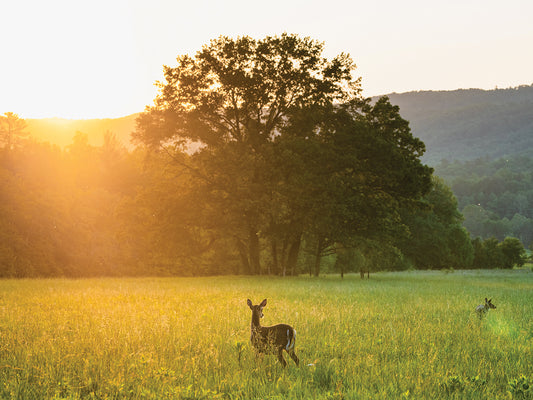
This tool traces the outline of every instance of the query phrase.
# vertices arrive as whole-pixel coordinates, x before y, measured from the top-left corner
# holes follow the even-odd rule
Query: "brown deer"
[[[485,304],[481,304],[476,307],[476,313],[478,314],[479,318],[481,318],[491,309],[496,309],[496,306],[492,304],[491,299],[489,299],[485,298]]]
[[[283,350],[287,352],[298,366],[300,361],[295,353],[295,348],[296,330],[289,325],[283,324],[262,327],[260,324],[260,318],[264,317],[262,309],[266,306],[267,300],[265,299],[258,305],[253,305],[249,298],[246,302],[252,311],[251,334],[251,342],[257,353],[276,354],[284,368],[287,364],[283,356]]]

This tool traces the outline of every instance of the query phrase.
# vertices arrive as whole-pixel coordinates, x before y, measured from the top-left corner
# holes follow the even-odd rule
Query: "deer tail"
[[[293,350],[295,346],[296,335],[296,331],[294,329],[288,328],[287,331],[287,344],[285,348],[286,348],[287,352],[289,352]]]

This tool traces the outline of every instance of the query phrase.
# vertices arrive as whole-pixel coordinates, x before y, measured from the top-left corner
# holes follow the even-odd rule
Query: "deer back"
[[[480,315],[487,313],[490,309],[496,309],[496,306],[492,304],[492,299],[489,299],[485,298],[485,303],[483,304],[478,305],[476,308],[476,312]]]
[[[488,308],[483,304],[476,306],[476,312],[480,314],[484,313],[488,311]]]
[[[294,348],[296,333],[294,329],[290,325],[284,324],[277,324],[279,325],[267,326],[252,326],[252,332],[251,341],[253,346],[261,352],[270,353],[276,353],[281,349],[288,351],[292,350]]]

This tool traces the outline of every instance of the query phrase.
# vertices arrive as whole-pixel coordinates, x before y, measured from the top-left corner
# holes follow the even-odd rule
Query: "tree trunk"
[[[317,245],[315,257],[314,276],[318,278],[320,271],[321,253],[322,255],[323,238],[319,238]]]
[[[279,268],[278,255],[277,242],[275,239],[271,239],[271,248],[272,266],[272,270],[271,272],[270,269],[270,265],[269,268],[269,275],[273,272],[275,275],[279,274]]]
[[[291,276],[294,276],[298,258],[301,242],[301,233],[297,233],[299,234],[295,235],[291,243],[290,244],[288,255],[287,264],[288,269],[290,270]]]
[[[249,251],[250,269],[252,274],[256,274],[261,273],[260,257],[260,253],[259,238],[255,229],[250,228],[249,239]]]
[[[237,247],[241,261],[244,271],[247,275],[251,273],[250,269],[250,265],[248,257],[248,252],[244,243],[239,239],[237,239]]]
[[[283,241],[283,245],[281,250],[280,261],[281,262],[280,269],[280,274],[284,277],[286,276],[288,260],[287,249],[289,245],[288,243],[288,239],[286,237]]]

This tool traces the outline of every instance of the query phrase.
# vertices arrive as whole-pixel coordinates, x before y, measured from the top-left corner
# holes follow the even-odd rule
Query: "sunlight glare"
[[[9,14],[27,14],[24,25],[12,26],[17,39],[7,43],[7,49],[15,63],[3,64],[0,85],[3,93],[10,93],[10,97],[0,99],[0,110],[15,111],[25,118],[59,117],[66,118],[92,118],[119,117],[131,114],[133,110],[142,111],[148,100],[154,97],[156,92],[153,76],[148,76],[142,61],[142,55],[135,45],[135,36],[127,1],[101,2],[100,7],[87,3],[56,0],[50,2],[30,2],[32,12],[24,13],[28,2],[11,2],[7,5]],[[26,77],[23,81],[11,77],[22,75]],[[145,79],[139,81],[138,77],[145,75]]]

